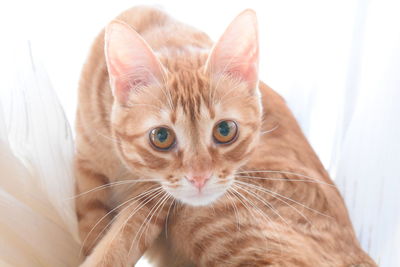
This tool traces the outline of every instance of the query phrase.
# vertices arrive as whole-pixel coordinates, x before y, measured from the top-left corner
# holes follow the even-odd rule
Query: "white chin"
[[[168,188],[164,188],[167,192],[171,194],[174,198],[188,205],[193,206],[203,206],[210,205],[221,197],[226,191],[230,186],[233,181],[233,178],[229,183],[222,185],[217,185],[214,183],[207,183],[201,191],[201,192],[191,184],[185,179],[182,179],[180,187],[175,189]]]
[[[218,193],[214,193],[210,194],[204,193],[198,193],[194,195],[190,196],[185,195],[173,196],[177,199],[181,201],[186,204],[193,206],[205,206],[210,204],[217,200],[224,192],[220,192]]]

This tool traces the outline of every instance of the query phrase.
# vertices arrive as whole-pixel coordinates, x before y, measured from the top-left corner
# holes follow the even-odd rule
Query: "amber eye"
[[[175,142],[175,136],[174,132],[170,129],[166,127],[158,127],[151,130],[149,138],[151,143],[156,149],[163,150],[168,150],[174,146]]]
[[[230,120],[225,120],[218,122],[214,127],[213,132],[213,136],[215,141],[220,144],[227,144],[233,142],[237,136],[238,131],[238,127],[236,123],[234,121]]]

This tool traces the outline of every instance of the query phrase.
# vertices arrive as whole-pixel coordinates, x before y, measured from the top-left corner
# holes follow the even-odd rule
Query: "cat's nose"
[[[194,175],[186,176],[187,180],[193,184],[196,187],[200,190],[201,190],[209,179],[210,179],[211,175],[209,174],[203,174],[199,175]]]

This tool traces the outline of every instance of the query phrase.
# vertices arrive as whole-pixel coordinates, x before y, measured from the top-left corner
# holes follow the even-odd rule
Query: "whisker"
[[[286,219],[283,218],[279,213],[273,206],[273,205],[268,202],[269,201],[264,200],[258,196],[258,195],[251,191],[247,189],[242,186],[238,185],[235,185],[240,188],[246,192],[250,194],[258,200],[269,208],[283,221],[288,225],[290,225],[289,224]]]
[[[256,185],[247,183],[240,181],[235,181],[238,183],[244,184],[255,188],[258,190],[275,195],[293,202],[309,210],[321,215],[330,218],[334,218],[317,210],[311,208],[301,203],[290,198],[273,191],[267,189]]]
[[[165,198],[169,197],[168,193],[164,191],[164,195],[161,196],[150,210],[146,217],[145,217],[134,238],[131,243],[130,250],[129,248],[128,255],[130,255],[130,252],[132,249],[137,237],[138,237],[137,242],[140,242],[140,239],[144,231],[145,227],[143,228],[144,225],[149,224],[154,215],[154,214],[158,209],[161,204],[162,203],[163,203]],[[143,229],[143,231],[142,232],[142,227]]]
[[[249,213],[250,215],[253,214],[253,213],[246,203],[242,201],[242,199],[241,198],[245,199],[244,196],[243,196],[236,190],[232,187],[228,190],[232,190],[234,192],[231,194],[237,198],[246,209]],[[241,196],[241,197],[240,199],[239,196]]]
[[[166,196],[163,201],[160,205],[155,211],[154,214],[157,213],[156,218],[155,216],[155,221],[157,221],[158,217],[162,211],[166,203],[172,198],[174,198],[170,194],[166,192]],[[150,227],[150,223],[152,219],[152,216],[149,220],[149,221],[146,228],[143,232],[147,232]],[[139,236],[138,240],[140,240],[141,236]]]
[[[296,182],[304,182],[321,184],[333,187],[337,187],[333,184],[327,183],[322,181],[312,180],[299,179],[283,178],[268,177],[250,176],[246,175],[242,175],[238,174],[240,175],[236,175],[236,177],[243,178],[248,178],[265,180],[276,181]]]
[[[260,133],[262,135],[272,132],[279,128],[279,124],[276,125],[276,126],[269,130],[264,131]]]
[[[92,192],[98,191],[109,187],[120,185],[129,184],[133,184],[137,182],[158,182],[158,180],[145,180],[147,179],[141,180],[135,180],[131,179],[133,180],[128,180],[113,182],[109,183],[96,187],[84,192],[78,194],[73,196],[66,199],[64,200],[71,200],[82,196],[88,194]]]
[[[168,224],[169,216],[171,209],[171,208],[174,204],[175,202],[175,198],[172,198],[172,200],[167,212],[165,227],[166,239],[168,236]]]
[[[269,170],[248,170],[246,171],[235,172],[238,174],[258,173],[275,173],[291,175],[297,176],[310,179],[317,182],[318,181],[322,183],[326,183],[320,180],[323,180],[318,178],[313,177],[298,173],[287,171]],[[330,185],[336,187],[336,185],[328,183],[325,184]]]
[[[251,201],[242,194],[236,190],[235,191],[232,187],[232,191],[233,190],[249,203],[249,204],[259,212],[261,212],[261,214],[263,217],[269,219],[267,220],[271,222],[271,223],[273,222],[271,218],[261,210]],[[243,189],[236,184],[233,184],[232,186],[236,187],[238,189]]]
[[[125,227],[128,222],[136,213],[138,211],[146,205],[151,201],[160,195],[161,194],[166,192],[162,190],[161,190],[157,192],[153,192],[153,194],[150,198],[145,200],[144,203],[143,203],[137,207],[134,208],[134,209],[125,221],[121,226],[114,236],[111,240],[110,243],[112,243],[120,231],[123,231]],[[133,204],[132,202],[131,205]]]
[[[147,190],[140,194],[135,197],[131,198],[115,207],[98,220],[95,225],[94,225],[86,236],[82,243],[79,255],[81,255],[83,247],[89,237],[94,230],[99,224],[104,219],[113,212],[121,207],[126,204],[132,201],[133,203],[137,201],[136,200],[141,198],[147,195],[155,192],[162,189],[161,187],[151,189]],[[105,226],[92,243],[97,243],[96,242],[101,235],[118,216],[117,214],[106,226]],[[131,206],[132,202],[131,204],[124,208],[123,210]]]
[[[227,196],[232,203],[232,204],[234,211],[237,223],[237,227],[239,231],[240,229],[240,218],[238,214],[238,210],[235,202],[231,195],[232,194],[229,190],[228,188],[227,192],[226,196]]]
[[[274,195],[268,192],[263,192],[265,193],[284,203],[293,209],[301,216],[311,225],[313,225],[309,219],[301,212],[295,207],[289,203],[282,199],[277,197]],[[251,187],[251,185],[247,184],[242,184],[249,187]]]
[[[279,245],[281,253],[282,253],[282,238],[279,236],[276,225],[274,223],[268,215],[266,214],[261,210],[252,202],[235,189],[232,187],[235,186],[239,189],[241,189],[238,185],[234,184],[233,185],[231,188],[233,191],[246,201],[254,208],[255,208],[258,214],[259,214],[268,221],[269,221],[271,226],[275,229],[276,233],[271,232],[271,235],[275,235],[279,240]],[[253,213],[247,205],[243,203],[237,195],[237,199],[239,199],[249,212],[250,214],[254,214]]]

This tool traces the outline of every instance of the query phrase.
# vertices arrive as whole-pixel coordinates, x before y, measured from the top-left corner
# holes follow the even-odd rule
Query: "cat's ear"
[[[215,45],[207,61],[206,70],[212,74],[221,75],[229,75],[247,83],[250,88],[255,88],[258,83],[258,67],[259,55],[258,32],[257,20],[255,12],[253,10],[247,9],[241,13],[233,20],[217,43]]]
[[[126,104],[128,100],[130,93],[141,88],[154,84],[158,84],[162,81],[163,69],[160,62],[150,47],[142,37],[137,32],[124,22],[118,21],[112,21],[107,27],[105,33],[105,54],[107,66],[114,97],[122,104]]]

